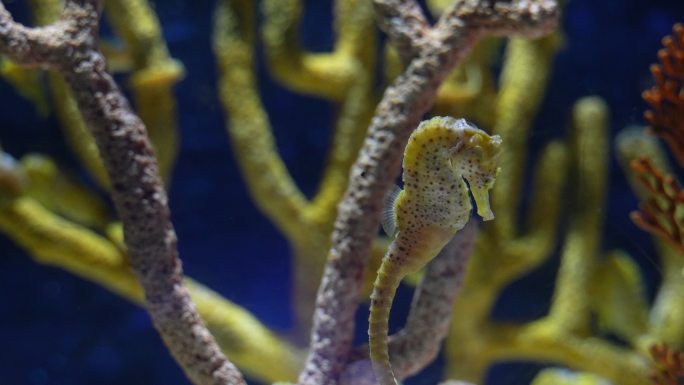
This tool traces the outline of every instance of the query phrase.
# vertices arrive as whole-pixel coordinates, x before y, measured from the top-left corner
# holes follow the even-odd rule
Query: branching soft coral
[[[673,35],[663,38],[663,48],[658,51],[659,64],[651,65],[651,71],[656,84],[650,89],[645,91],[642,96],[652,109],[645,111],[644,116],[649,125],[648,131],[658,136],[666,142],[681,168],[684,167],[684,24],[674,24]],[[641,212],[632,213],[631,217],[637,225],[646,231],[665,238],[684,252],[684,193],[674,177],[663,173],[648,159],[643,158],[633,162],[632,167],[641,182],[650,192],[650,198],[640,205]]]
[[[664,344],[656,344],[651,347],[650,352],[655,365],[655,370],[651,377],[653,384],[658,385],[679,385],[684,383],[684,353],[672,349],[668,346]]]
[[[664,48],[658,51],[658,57],[660,64],[651,65],[651,71],[656,84],[650,90],[646,90],[642,95],[644,99],[652,108],[645,113],[645,119],[649,123],[651,132],[665,140],[680,166],[684,167],[684,24],[675,24],[673,28],[673,35],[665,37],[663,41]]]
[[[632,167],[641,183],[650,193],[650,198],[640,204],[640,211],[631,213],[631,218],[640,228],[653,234],[663,237],[684,251],[684,216],[684,192],[672,175],[665,174],[657,168],[649,158],[644,157],[634,161]]]

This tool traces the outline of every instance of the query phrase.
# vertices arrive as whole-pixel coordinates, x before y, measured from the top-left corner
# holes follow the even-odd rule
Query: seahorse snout
[[[475,201],[476,206],[477,210],[477,214],[481,217],[486,221],[494,219],[494,214],[491,208],[489,198],[489,188],[473,188],[471,185],[471,192]]]

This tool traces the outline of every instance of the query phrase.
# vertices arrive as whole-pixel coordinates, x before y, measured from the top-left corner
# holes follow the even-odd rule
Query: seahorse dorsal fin
[[[392,185],[394,186],[388,192],[385,197],[382,219],[382,227],[384,231],[389,237],[394,238],[397,232],[396,219],[394,208],[395,202],[398,196],[402,191],[400,187],[396,185]]]

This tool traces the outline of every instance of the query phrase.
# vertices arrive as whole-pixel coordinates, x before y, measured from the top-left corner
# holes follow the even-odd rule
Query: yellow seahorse
[[[436,117],[421,123],[411,136],[406,147],[403,162],[403,176],[404,189],[394,193],[388,200],[383,226],[388,235],[395,237],[381,263],[371,297],[369,324],[369,335],[370,357],[379,385],[393,385],[397,384],[389,359],[387,341],[389,314],[395,292],[402,278],[421,268],[434,257],[469,220],[471,211],[469,187],[477,207],[477,213],[486,221],[494,218],[489,203],[488,191],[492,188],[498,171],[497,160],[501,145],[500,136],[490,136],[465,120],[446,117]]]

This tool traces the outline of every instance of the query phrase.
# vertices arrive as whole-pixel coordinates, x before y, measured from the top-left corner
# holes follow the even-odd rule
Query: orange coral
[[[642,93],[642,98],[652,107],[643,114],[649,125],[648,132],[657,135],[666,142],[679,165],[684,169],[684,24],[677,23],[673,27],[673,35],[665,37],[662,42],[663,48],[658,51],[659,64],[653,64],[650,69],[656,84]],[[649,233],[663,237],[684,253],[684,191],[674,177],[659,170],[647,156],[632,161],[631,166],[640,182],[649,192],[649,198],[640,204],[640,211],[631,213],[632,220],[641,228]],[[649,350],[654,364],[654,370],[650,377],[654,385],[684,385],[684,353],[672,349],[662,342],[651,346]]]
[[[658,51],[659,64],[651,65],[651,71],[656,83],[651,89],[644,91],[642,97],[652,108],[645,112],[645,119],[650,124],[649,131],[662,138],[668,145],[680,165],[684,168],[684,24],[675,24],[673,28],[673,35],[663,38],[663,48]]]
[[[673,25],[673,35],[663,38],[663,48],[658,51],[659,64],[653,64],[650,69],[656,83],[652,88],[643,92],[642,97],[652,107],[643,114],[649,125],[648,131],[658,136],[666,142],[680,166],[684,168],[684,24]],[[632,162],[632,167],[641,182],[651,195],[647,201],[641,203],[639,212],[633,212],[630,217],[642,229],[652,234],[664,237],[684,252],[684,192],[673,176],[664,174],[654,166],[650,159],[642,158]]]
[[[651,346],[649,350],[655,366],[655,369],[651,376],[652,384],[659,385],[680,385],[684,384],[684,353],[673,350],[665,344],[659,343]]]
[[[684,192],[673,176],[664,174],[655,167],[649,158],[640,158],[632,162],[631,166],[641,183],[652,194],[648,200],[640,204],[640,211],[631,213],[631,218],[639,227],[648,232],[665,238],[684,252]]]

